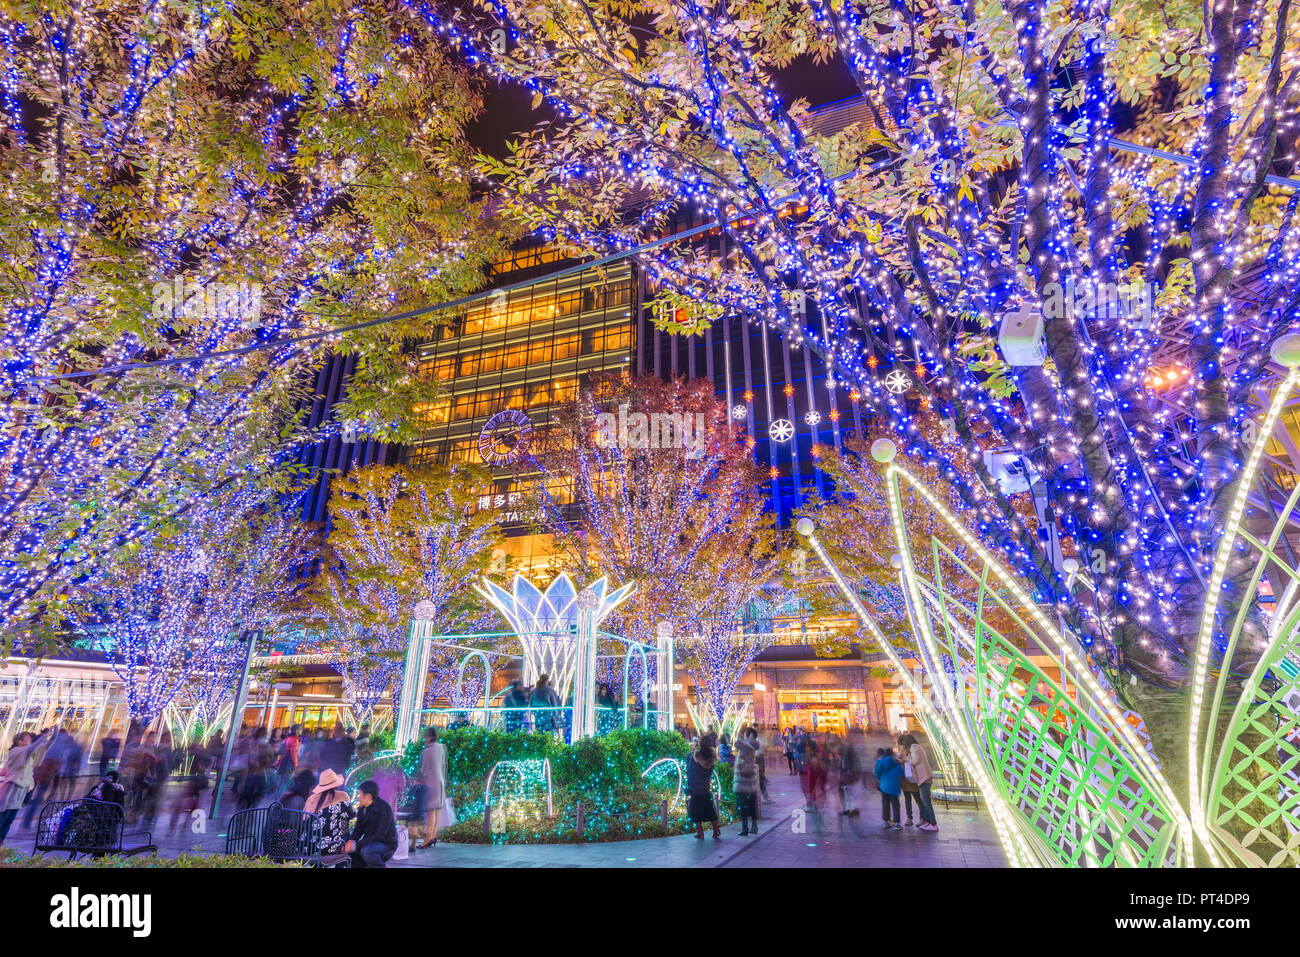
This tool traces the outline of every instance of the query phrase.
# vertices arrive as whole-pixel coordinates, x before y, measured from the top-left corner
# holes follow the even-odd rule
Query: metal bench
[[[342,853],[322,856],[320,845],[322,826],[320,819],[315,815],[283,807],[276,802],[269,806],[241,811],[232,816],[227,827],[225,850],[227,854],[251,857],[264,857],[277,862],[302,862],[315,867],[348,867],[352,863],[349,855]]]
[[[950,802],[956,800],[960,802],[969,797],[973,802],[976,809],[980,807],[980,798],[981,794],[978,788],[962,771],[948,779],[942,770],[936,769],[934,773],[932,788],[933,799],[942,800],[946,810],[950,808]]]
[[[95,856],[116,855],[131,856],[144,853],[155,853],[157,848],[149,831],[124,833],[125,812],[120,804],[86,798],[77,801],[51,802],[42,806],[36,832],[34,847],[35,852],[68,852],[70,861],[80,854]]]

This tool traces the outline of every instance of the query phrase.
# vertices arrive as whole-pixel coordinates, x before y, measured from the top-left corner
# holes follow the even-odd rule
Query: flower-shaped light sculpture
[[[524,681],[530,684],[541,674],[547,674],[561,701],[566,699],[577,661],[580,605],[578,590],[567,574],[563,572],[549,584],[544,592],[521,575],[516,575],[510,592],[488,580],[476,588],[504,617],[521,642],[524,654]],[[593,632],[604,618],[629,597],[635,586],[630,583],[612,591],[608,589],[607,579],[602,577],[584,589],[593,596],[591,628]]]

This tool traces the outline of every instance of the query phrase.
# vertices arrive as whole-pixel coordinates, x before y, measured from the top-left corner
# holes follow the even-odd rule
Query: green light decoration
[[[1247,506],[1268,439],[1300,381],[1300,336],[1286,336],[1274,348],[1274,357],[1291,369],[1274,394],[1242,472],[1216,553],[1196,650],[1188,749],[1191,762],[1185,804],[1156,759],[1140,715],[1124,708],[1105,676],[1090,664],[1075,633],[1049,616],[933,492],[896,460],[893,442],[878,439],[871,452],[885,470],[891,521],[899,551],[896,561],[916,651],[892,645],[818,541],[808,518],[797,524],[872,639],[888,656],[946,774],[959,762],[984,797],[1008,860],[1015,866],[1192,867],[1196,845],[1212,866],[1295,866],[1300,863],[1300,574],[1282,536],[1300,502],[1300,487],[1293,491],[1265,537],[1245,525]],[[937,517],[940,532],[914,544],[903,520],[902,483]],[[1242,581],[1253,564],[1245,594],[1229,627],[1217,619],[1227,574]],[[1253,642],[1258,661],[1245,681],[1225,666],[1244,641]],[[1032,657],[1060,662],[1060,679],[1049,676]],[[1236,700],[1227,723],[1210,720]],[[920,660],[920,672],[907,668],[908,657]],[[1087,575],[1070,574],[1088,588]]]
[[[1283,536],[1300,499],[1300,485],[1291,493],[1266,540],[1256,536],[1244,524],[1248,493],[1263,459],[1267,441],[1300,380],[1300,336],[1287,335],[1274,346],[1274,357],[1291,369],[1276,391],[1246,463],[1215,559],[1196,652],[1189,756],[1193,769],[1190,792],[1198,832],[1246,867],[1300,866],[1300,601],[1300,577]],[[1215,618],[1227,573],[1238,576],[1252,559],[1254,566],[1240,608],[1226,635],[1226,646],[1218,660],[1230,662],[1244,638],[1265,644],[1255,667],[1243,685],[1235,686],[1229,668],[1220,667],[1213,680],[1211,708],[1204,709],[1204,697],[1214,641]],[[1247,626],[1249,610],[1266,606],[1271,596],[1276,602],[1263,637]],[[1227,693],[1236,697],[1237,704],[1221,736],[1211,716],[1219,714]],[[1197,748],[1202,728],[1207,728],[1202,749]]]
[[[656,786],[668,788],[675,786],[674,796],[669,806],[669,812],[676,810],[680,803],[684,788],[686,770],[685,760],[667,757],[655,761],[642,772],[641,778]],[[721,783],[715,769],[711,774],[710,786],[717,806],[721,807],[722,794]],[[675,777],[671,774],[670,770],[675,771]]]
[[[545,796],[546,818],[554,818],[551,768],[549,759],[526,759],[522,760],[504,760],[496,762],[488,775],[484,791],[484,806],[493,807],[492,788],[495,779],[511,789],[502,795],[497,805],[508,820],[539,817],[540,794]]]

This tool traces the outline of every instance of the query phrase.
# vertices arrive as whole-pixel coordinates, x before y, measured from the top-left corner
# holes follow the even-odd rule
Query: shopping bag
[[[392,856],[391,860],[400,861],[407,860],[409,855],[409,830],[405,825],[401,825],[396,828],[397,838],[397,848]]]
[[[438,831],[455,824],[457,820],[453,804],[449,796],[446,796],[439,820]]]

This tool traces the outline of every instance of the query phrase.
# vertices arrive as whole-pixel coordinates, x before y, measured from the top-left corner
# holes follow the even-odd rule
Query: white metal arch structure
[[[612,591],[608,590],[607,578],[602,577],[583,590],[594,598],[590,609],[580,615],[578,590],[567,573],[561,573],[542,591],[522,575],[515,575],[510,592],[486,579],[476,589],[509,623],[524,648],[524,682],[530,684],[541,674],[546,673],[561,700],[565,699],[573,681],[578,655],[580,617],[590,616],[589,629],[593,633],[604,619],[632,594],[635,585],[630,583]]]
[[[648,658],[644,649],[640,644],[628,641],[624,655],[623,694],[623,725],[625,730],[629,727],[628,718],[630,702],[629,692],[630,688],[630,671],[633,650],[639,654],[642,666],[642,678],[643,726],[648,729],[651,713],[649,691],[648,666]]]
[[[484,706],[487,706],[491,694],[492,672],[491,666],[487,657],[481,650],[471,650],[462,657],[458,669],[452,705],[460,705],[463,688],[463,680],[466,666],[472,658],[478,658],[484,667],[485,681],[483,696]]]

